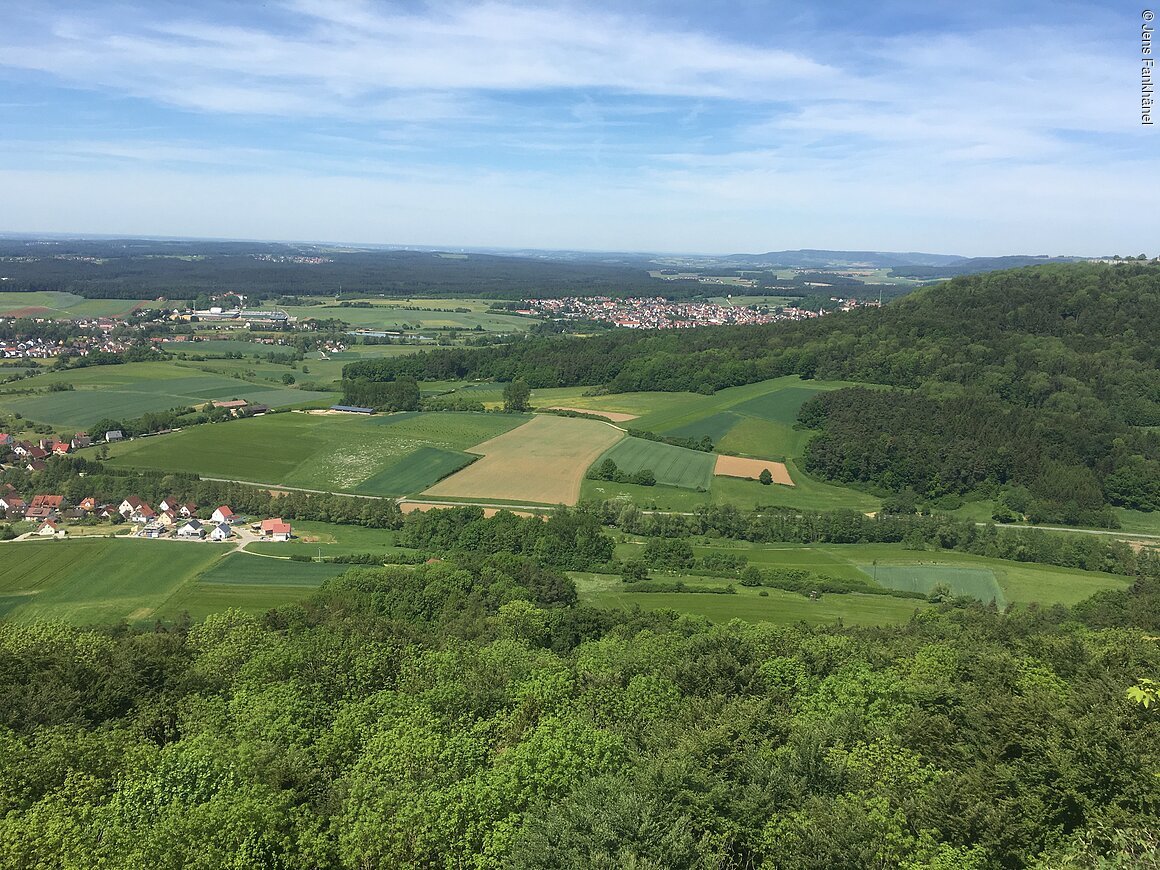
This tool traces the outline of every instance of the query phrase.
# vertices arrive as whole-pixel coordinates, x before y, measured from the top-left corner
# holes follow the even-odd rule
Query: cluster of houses
[[[118,340],[103,334],[97,336],[79,336],[60,341],[31,336],[0,345],[0,359],[49,359],[68,354],[84,356],[95,351],[111,353],[121,353],[130,348],[134,342],[126,339]],[[105,334],[115,328],[116,324],[111,320],[103,319],[99,321],[73,321],[78,327],[99,329]],[[45,319],[37,319],[38,323],[48,322]],[[0,324],[5,321],[0,317]]]
[[[235,536],[235,527],[245,521],[227,505],[222,505],[213,510],[208,519],[197,517],[198,505],[169,497],[161,501],[156,510],[137,496],[126,497],[119,505],[112,503],[101,504],[91,497],[84,498],[76,505],[71,505],[64,496],[52,494],[36,494],[27,504],[9,483],[0,486],[0,510],[8,519],[32,521],[39,523],[33,534],[48,537],[65,535],[62,522],[92,518],[109,520],[118,515],[125,521],[138,525],[137,536],[147,538],[168,537],[185,540],[225,541]],[[293,535],[291,524],[279,517],[263,520],[250,526],[250,531],[264,541],[289,541]]]
[[[47,458],[54,455],[67,455],[75,450],[90,446],[93,442],[91,437],[85,432],[78,432],[72,438],[65,440],[56,437],[39,439],[32,441],[19,439],[8,433],[0,433],[0,462],[7,464],[21,466],[30,471],[44,470]]]

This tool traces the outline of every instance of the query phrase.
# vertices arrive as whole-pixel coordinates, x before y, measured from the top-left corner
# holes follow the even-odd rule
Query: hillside
[[[1153,264],[1096,265],[1085,264],[1044,266],[969,276],[918,291],[882,309],[856,311],[803,322],[752,327],[720,327],[668,333],[617,332],[590,338],[557,339],[529,338],[501,347],[439,350],[410,357],[350,364],[343,377],[388,380],[405,374],[422,379],[485,378],[526,380],[533,387],[588,385],[614,392],[654,390],[707,392],[789,374],[881,384],[919,393],[922,400],[891,396],[859,424],[843,427],[828,413],[841,403],[870,400],[841,391],[806,409],[811,424],[827,429],[829,459],[814,459],[812,469],[832,479],[860,483],[887,491],[914,489],[921,495],[967,492],[983,484],[1028,488],[1042,520],[1111,522],[1099,512],[1103,503],[1150,510],[1160,507],[1160,439],[1152,428],[1160,424],[1160,270]],[[909,427],[932,459],[922,473],[901,473],[896,462],[867,460],[866,447],[884,437],[886,451],[908,456],[898,439]],[[972,420],[973,434],[942,425],[948,419]],[[980,467],[980,448],[1000,460]]]

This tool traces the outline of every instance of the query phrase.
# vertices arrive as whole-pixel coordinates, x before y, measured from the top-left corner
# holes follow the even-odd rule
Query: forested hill
[[[968,276],[917,291],[880,310],[864,309],[808,321],[749,327],[710,327],[689,331],[643,332],[626,330],[589,338],[528,338],[503,347],[440,349],[414,356],[351,363],[344,371],[345,377],[385,381],[404,374],[427,380],[463,377],[525,380],[533,387],[604,385],[612,392],[647,390],[706,392],[783,375],[856,380],[908,388],[924,386],[940,395],[960,387],[977,388],[1023,406],[1074,409],[1107,403],[1116,418],[1133,425],[1160,425],[1160,267],[1151,264],[1107,265],[1078,264],[1038,267]]]
[[[354,363],[344,369],[344,377],[386,381],[405,374],[422,379],[477,378],[524,379],[533,387],[601,385],[613,392],[648,390],[706,392],[788,374],[889,385],[907,392],[838,391],[803,407],[807,422],[825,433],[811,444],[806,467],[825,478],[886,491],[913,490],[920,498],[970,492],[984,485],[1012,487],[1011,508],[1039,519],[1102,524],[1111,520],[1102,510],[1105,504],[1160,510],[1160,436],[1142,427],[1160,427],[1160,266],[1144,263],[1105,265],[1083,264],[1045,266],[968,276],[916,292],[880,310],[864,309],[805,322],[650,333],[624,331],[591,338],[556,339],[530,338],[503,347],[438,350],[414,356]]]

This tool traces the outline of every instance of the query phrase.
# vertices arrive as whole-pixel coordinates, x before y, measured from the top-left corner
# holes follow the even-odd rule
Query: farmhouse
[[[223,505],[213,511],[211,518],[212,522],[220,524],[233,522],[237,517],[228,505]]]
[[[284,522],[281,517],[263,520],[260,526],[261,533],[263,537],[267,537],[273,541],[288,541],[292,536],[291,524]]]
[[[248,406],[248,401],[243,399],[238,399],[234,400],[215,400],[210,403],[213,408],[226,409],[237,411],[243,409]]]

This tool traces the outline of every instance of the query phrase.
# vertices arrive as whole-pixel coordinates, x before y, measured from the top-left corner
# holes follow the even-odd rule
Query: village
[[[16,540],[35,538],[67,538],[71,530],[88,532],[103,521],[113,525],[131,524],[126,537],[188,541],[233,542],[239,545],[253,541],[286,542],[293,538],[292,524],[279,517],[256,520],[235,513],[229,505],[220,505],[210,510],[174,497],[166,497],[154,508],[135,495],[126,497],[119,503],[100,503],[93,497],[85,497],[73,506],[63,494],[34,494],[27,503],[9,483],[0,486],[0,513],[10,521],[33,523],[34,527],[18,536]]]
[[[770,308],[695,301],[683,302],[671,301],[661,297],[617,298],[599,296],[524,300],[518,314],[537,315],[548,319],[594,321],[632,329],[680,329],[714,325],[750,325],[816,318],[828,312],[823,307],[816,310],[791,306]],[[830,297],[838,310],[846,311],[857,307],[878,306],[877,301],[866,301],[850,298]]]

